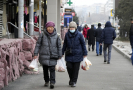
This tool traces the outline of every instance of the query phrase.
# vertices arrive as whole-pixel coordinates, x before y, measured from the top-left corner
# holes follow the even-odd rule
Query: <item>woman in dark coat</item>
[[[88,43],[89,50],[90,52],[90,48],[92,44],[92,51],[94,51],[95,39],[95,32],[94,25],[91,25],[91,29],[88,30],[87,35]]]
[[[45,26],[46,28],[43,33],[41,33],[36,44],[36,46],[34,52],[34,56],[35,54],[34,59],[38,58],[37,57],[39,52],[39,59],[40,65],[41,63],[43,67],[43,71],[45,83],[45,84],[43,85],[47,87],[49,84],[50,81],[50,88],[52,89],[54,88],[55,80],[55,65],[57,64],[57,60],[62,57],[61,41],[58,35],[57,34],[55,27],[54,29],[55,25],[53,22],[49,22],[45,24],[47,25]],[[49,79],[49,74],[48,69],[50,72],[50,77]]]
[[[131,19],[131,25],[129,33],[130,44],[132,49],[132,57],[131,55],[132,64],[133,66],[133,19]]]
[[[70,87],[75,87],[77,82],[79,69],[80,67],[80,62],[83,61],[83,57],[84,59],[87,55],[87,52],[84,39],[82,33],[81,33],[77,30],[77,26],[75,22],[71,22],[69,25],[69,29],[65,36],[64,45],[63,44],[62,54],[64,55],[65,52],[65,59],[67,63],[66,62],[68,74],[70,79],[69,84],[70,85],[72,86]]]

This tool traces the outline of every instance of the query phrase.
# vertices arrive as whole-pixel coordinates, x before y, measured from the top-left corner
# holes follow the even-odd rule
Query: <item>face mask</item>
[[[76,31],[74,30],[70,30],[71,33],[74,33]]]

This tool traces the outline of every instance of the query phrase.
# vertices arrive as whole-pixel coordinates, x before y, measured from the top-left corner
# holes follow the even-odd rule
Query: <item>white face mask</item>
[[[71,33],[74,33],[75,32],[75,28],[74,30],[70,30]]]

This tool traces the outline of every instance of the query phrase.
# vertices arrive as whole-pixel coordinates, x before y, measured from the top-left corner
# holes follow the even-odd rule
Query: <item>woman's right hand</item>
[[[34,59],[37,59],[38,56],[34,56]]]

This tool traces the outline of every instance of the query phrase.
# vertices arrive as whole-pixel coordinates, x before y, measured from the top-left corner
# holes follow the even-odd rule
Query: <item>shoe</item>
[[[110,64],[110,62],[107,62],[107,64]]]
[[[76,83],[74,81],[71,86],[72,87],[76,87]]]
[[[49,86],[49,82],[45,82],[44,86],[47,87]]]
[[[102,55],[101,53],[100,55]]]
[[[99,54],[96,55],[99,56]]]
[[[106,60],[103,61],[106,62]]]
[[[88,50],[90,51],[90,47]]]
[[[69,81],[69,85],[72,85],[73,83],[74,82]]]
[[[51,83],[50,85],[50,89],[54,89],[54,84]]]

